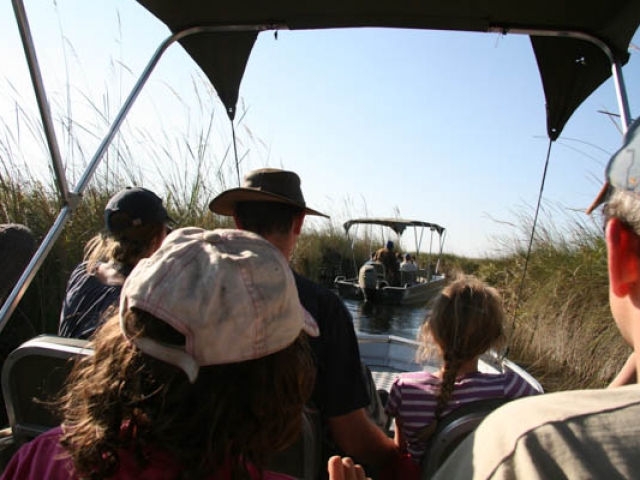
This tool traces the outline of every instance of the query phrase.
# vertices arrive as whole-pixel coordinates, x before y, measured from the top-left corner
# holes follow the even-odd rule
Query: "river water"
[[[411,339],[416,339],[418,331],[423,322],[428,310],[427,305],[418,307],[381,305],[367,304],[363,302],[359,301],[343,299],[345,305],[353,317],[355,329],[360,332],[371,334],[390,334]]]

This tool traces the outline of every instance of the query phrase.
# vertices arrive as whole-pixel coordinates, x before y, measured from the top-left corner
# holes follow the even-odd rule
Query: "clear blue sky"
[[[399,30],[363,29],[298,32],[263,33],[257,40],[239,93],[248,111],[243,122],[247,129],[241,129],[242,171],[269,165],[299,172],[307,202],[340,223],[352,216],[398,216],[438,223],[449,229],[444,251],[477,256],[495,253],[495,236],[505,239],[517,234],[517,213],[534,213],[547,148],[544,97],[533,53],[527,37]],[[116,95],[104,96],[105,89],[127,91],[158,44],[169,31],[133,1],[89,2],[85,0],[58,0],[58,10],[50,0],[26,0],[26,6],[56,116],[64,112],[64,90],[71,87],[76,119],[83,117],[81,92],[88,92],[97,103],[108,100],[114,112],[119,103]],[[587,207],[600,187],[604,165],[622,139],[610,119],[596,110],[618,111],[615,96],[610,80],[579,108],[554,146],[543,200],[558,224]],[[163,128],[182,129],[192,115],[168,100],[170,90],[191,103],[195,66],[179,46],[174,46],[157,70],[140,106],[132,111],[131,124],[161,121]],[[16,89],[29,109],[36,109],[10,1],[0,2],[0,41],[4,68],[0,83],[0,106],[5,125],[15,112]],[[624,70],[633,118],[640,110],[640,51],[632,50],[631,60]],[[219,104],[215,132],[226,146],[231,134]],[[112,61],[125,66],[121,87],[112,84]],[[44,153],[35,148],[28,157],[35,163]],[[633,41],[640,46],[640,34]]]

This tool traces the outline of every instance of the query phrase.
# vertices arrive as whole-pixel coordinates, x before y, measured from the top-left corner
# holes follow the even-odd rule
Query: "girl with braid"
[[[478,371],[478,357],[492,348],[498,348],[504,341],[503,321],[504,315],[501,298],[497,291],[474,277],[464,275],[447,286],[436,300],[419,334],[422,345],[419,355],[421,361],[427,360],[434,343],[443,361],[441,369],[435,373],[424,371],[401,374],[394,382],[386,410],[389,415],[395,418],[395,440],[401,450],[406,451],[415,463],[419,463],[426,451],[428,440],[435,430],[440,419],[457,408],[475,401],[497,397],[516,398],[539,393],[521,377],[510,371],[500,374],[483,373]]]

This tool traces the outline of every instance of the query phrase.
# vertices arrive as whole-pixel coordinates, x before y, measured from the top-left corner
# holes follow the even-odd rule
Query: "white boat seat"
[[[72,359],[79,355],[89,355],[93,351],[86,347],[87,341],[49,335],[41,335],[24,343],[8,355],[2,370],[2,390],[13,435],[19,445],[60,424],[60,420],[53,412],[51,407],[48,403],[57,398],[62,391],[72,366]]]
[[[370,419],[382,430],[389,436],[393,436],[390,432],[390,427],[392,418],[386,414],[385,409],[388,398],[388,392],[382,389],[378,389],[371,370],[367,365],[361,362],[361,368],[363,376],[365,380],[365,387],[370,400],[369,405],[365,406],[365,411]]]
[[[455,449],[481,422],[492,411],[511,400],[507,398],[494,398],[492,399],[482,400],[460,407],[441,419],[429,443],[428,449],[422,460],[422,480],[431,479],[438,469]]]

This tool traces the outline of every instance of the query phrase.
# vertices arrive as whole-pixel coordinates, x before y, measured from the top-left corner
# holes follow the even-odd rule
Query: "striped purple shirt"
[[[416,462],[420,461],[426,450],[426,444],[418,441],[416,437],[420,430],[429,424],[434,420],[438,394],[441,380],[429,372],[425,371],[404,373],[397,377],[392,386],[388,403],[385,410],[387,414],[399,420],[402,425],[402,433],[408,444],[408,451]],[[480,400],[503,397],[513,399],[539,393],[526,380],[511,371],[507,371],[503,374],[492,374],[477,372],[472,372],[456,379],[455,385],[449,401],[442,414],[443,416],[464,405]]]

